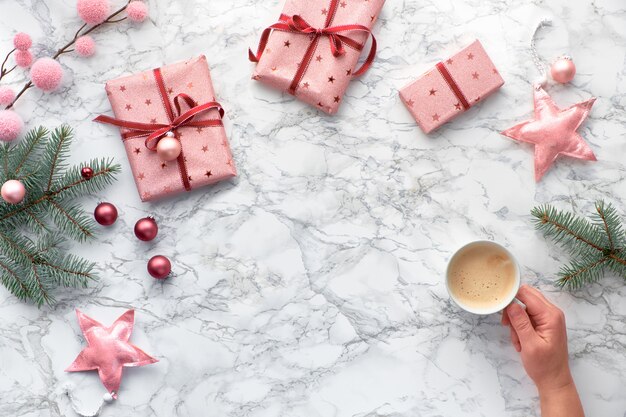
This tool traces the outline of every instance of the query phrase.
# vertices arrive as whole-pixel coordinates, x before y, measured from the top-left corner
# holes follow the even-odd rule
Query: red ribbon
[[[436,66],[438,70],[442,76],[465,110],[469,109],[471,107],[469,103],[462,92],[460,88],[447,69],[443,63],[439,62]]]
[[[224,110],[218,102],[209,102],[199,105],[187,94],[181,93],[174,97],[175,113],[170,103],[160,69],[156,68],[153,72],[159,92],[169,120],[169,124],[157,123],[144,123],[119,119],[104,115],[97,116],[94,121],[101,123],[114,125],[130,131],[122,133],[122,140],[147,136],[144,143],[147,149],[155,152],[159,141],[169,133],[183,127],[210,127],[223,125],[221,118],[224,116]],[[184,156],[182,150],[177,160],[183,185],[187,192],[191,189]],[[214,109],[218,110],[220,119],[194,120],[195,116]],[[181,105],[181,100],[190,108],[183,113]]]
[[[363,32],[372,38],[370,50],[366,59],[359,69],[352,73],[352,77],[358,77],[368,70],[374,59],[377,47],[376,40],[370,29],[365,26],[356,24],[346,25],[330,26],[339,5],[339,0],[331,0],[324,28],[314,28],[299,15],[288,16],[281,15],[279,21],[264,30],[260,39],[256,56],[249,48],[249,60],[253,62],[259,62],[268,42],[270,34],[274,30],[286,32],[305,34],[313,37],[312,41],[308,48],[288,90],[289,94],[294,94],[309,65],[321,37],[326,35],[329,39],[330,47],[333,56],[337,57],[345,54],[344,45],[359,51],[363,49],[364,45],[345,35],[340,32]]]

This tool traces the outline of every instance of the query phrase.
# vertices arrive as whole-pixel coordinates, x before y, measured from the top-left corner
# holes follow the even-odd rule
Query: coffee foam
[[[510,298],[515,289],[518,271],[515,262],[505,250],[496,245],[485,242],[479,242],[463,249],[455,255],[449,266],[448,273],[448,287],[453,297],[466,307],[474,309],[488,309],[493,308]]]

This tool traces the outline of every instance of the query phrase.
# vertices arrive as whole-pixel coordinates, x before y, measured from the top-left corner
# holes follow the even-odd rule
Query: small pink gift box
[[[111,80],[106,83],[106,91],[115,117],[99,116],[96,121],[120,127],[127,155],[141,200],[147,201],[188,191],[236,176],[236,171],[227,139],[221,119],[223,112],[220,105],[216,103],[208,65],[204,55],[191,60],[167,65],[160,68]],[[180,142],[182,150],[177,159],[170,161],[163,161],[155,150],[159,140],[171,135]]]
[[[252,78],[279,90],[286,91],[301,100],[331,114],[337,111],[350,80],[364,73],[373,61],[376,50],[376,43],[373,36],[369,52],[361,68],[355,68],[372,28],[385,0],[287,0],[278,22],[265,29],[262,35],[256,55],[250,51],[250,60],[257,63]]]
[[[500,88],[505,83],[484,49],[480,42],[477,40],[446,60],[438,63],[419,78],[400,91],[400,97],[423,131],[429,133],[482,100]]]

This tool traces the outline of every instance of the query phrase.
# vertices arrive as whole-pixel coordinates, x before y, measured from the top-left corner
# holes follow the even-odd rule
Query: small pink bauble
[[[56,89],[60,85],[63,75],[63,70],[60,64],[52,58],[44,57],[45,58],[40,58],[31,66],[30,77],[34,85],[44,91],[48,92]]]
[[[95,52],[95,40],[90,36],[86,35],[78,38],[75,43],[75,49],[78,55],[83,57],[87,57],[92,56]]]
[[[23,128],[23,122],[20,116],[15,112],[11,110],[0,110],[0,141],[12,141],[16,139],[20,134]]]
[[[2,199],[6,202],[10,204],[18,204],[23,201],[26,193],[26,190],[24,186],[20,181],[16,180],[7,180],[2,186],[0,192]]]
[[[127,6],[126,11],[128,16],[131,21],[136,22],[140,22],[144,21],[148,14],[148,8],[146,4],[142,1],[132,0]]]
[[[168,277],[171,272],[171,262],[167,257],[160,255],[153,256],[148,262],[147,267],[148,272],[151,276],[157,279],[164,279]]]
[[[109,226],[113,224],[116,220],[118,216],[118,212],[116,208],[113,204],[106,202],[102,202],[97,205],[94,211],[94,216],[96,221],[100,224],[104,226]]]
[[[180,154],[182,149],[179,141],[173,137],[168,136],[163,138],[158,142],[157,147],[157,153],[162,161],[171,161],[176,159]]]
[[[551,66],[551,75],[554,80],[560,83],[567,83],[571,81],[574,77],[576,73],[576,68],[571,58],[567,57],[559,57]]]
[[[16,65],[22,68],[27,68],[31,65],[33,61],[33,57],[32,53],[28,50],[22,51],[18,50],[16,53],[15,58]]]
[[[29,49],[32,45],[32,41],[31,36],[27,34],[22,32],[18,32],[14,37],[13,42],[16,49],[21,51],[25,51]]]
[[[109,0],[77,0],[77,11],[79,15],[86,23],[94,25],[101,23],[106,20],[110,10]]]
[[[5,86],[0,86],[0,105],[5,106],[11,103],[12,103],[15,98],[15,93],[13,89],[9,87]]]

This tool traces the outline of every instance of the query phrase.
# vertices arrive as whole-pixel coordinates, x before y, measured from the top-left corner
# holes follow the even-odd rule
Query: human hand
[[[540,393],[552,390],[560,389],[569,385],[574,385],[568,362],[568,355],[567,338],[564,314],[560,309],[551,303],[536,289],[526,285],[522,285],[516,297],[526,305],[526,310],[514,301],[503,311],[502,324],[510,327],[511,340],[516,349],[520,354],[525,369],[530,378],[535,382]]]

